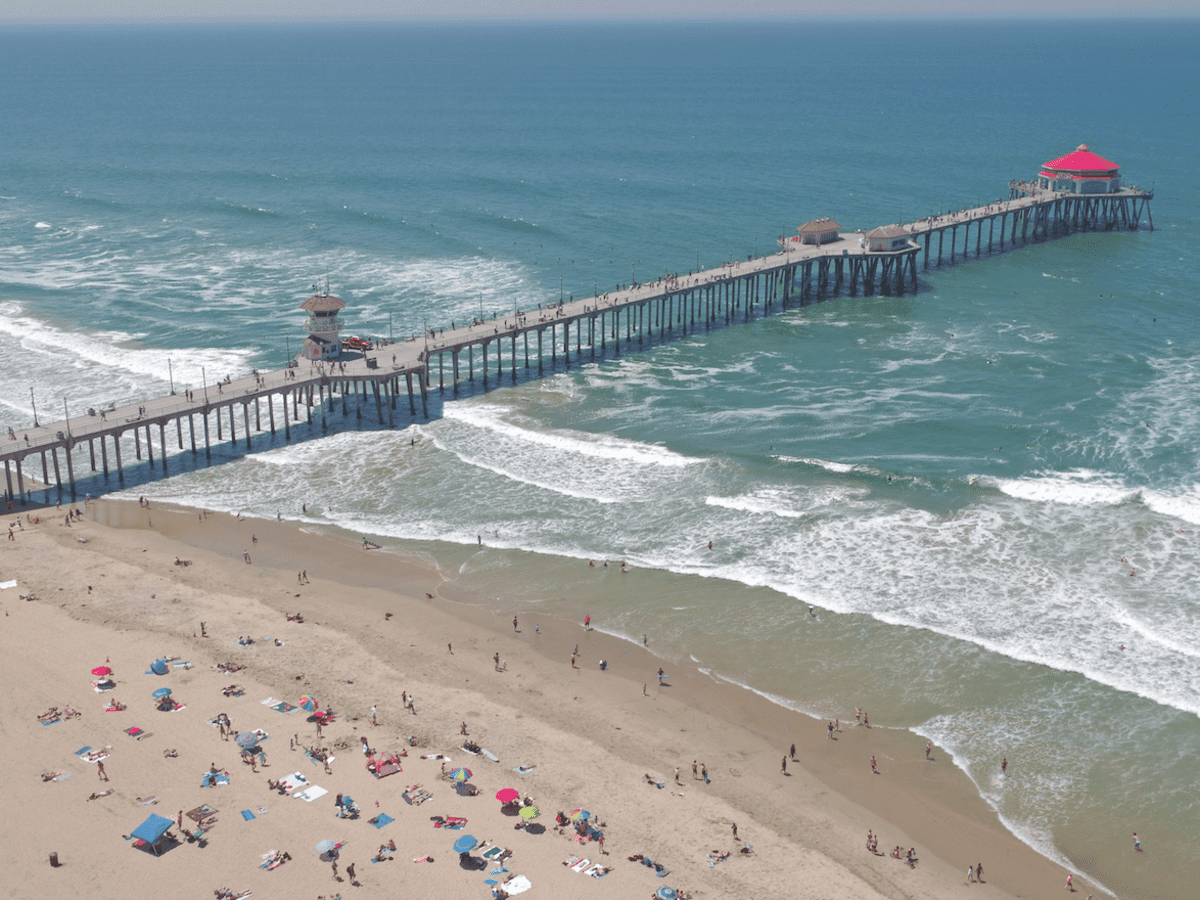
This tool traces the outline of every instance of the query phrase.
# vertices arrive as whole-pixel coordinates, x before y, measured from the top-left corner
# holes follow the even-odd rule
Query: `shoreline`
[[[184,546],[207,550],[239,564],[247,527],[263,537],[255,547],[253,570],[284,572],[283,563],[306,557],[341,562],[336,581],[344,587],[374,588],[402,571],[406,582],[418,581],[435,596],[421,605],[487,632],[495,643],[516,654],[527,647],[552,667],[568,672],[571,645],[578,637],[582,659],[575,674],[594,690],[602,680],[641,701],[641,683],[647,684],[648,703],[669,705],[673,718],[721,722],[743,731],[753,749],[743,748],[725,780],[743,777],[742,765],[750,765],[769,785],[778,774],[777,750],[796,742],[798,762],[789,764],[789,773],[802,766],[808,803],[832,790],[860,823],[884,820],[890,833],[900,829],[902,846],[916,846],[923,857],[921,869],[932,869],[930,854],[938,858],[944,878],[965,884],[964,867],[941,860],[984,860],[989,888],[1011,896],[1040,896],[1063,879],[1061,868],[1010,833],[966,776],[954,765],[932,768],[925,762],[920,739],[907,729],[844,727],[836,742],[828,740],[823,722],[789,709],[748,688],[688,666],[672,666],[669,689],[650,683],[660,661],[652,652],[623,637],[530,613],[542,626],[513,636],[505,619],[485,607],[439,597],[437,587],[444,579],[428,565],[390,550],[370,555],[338,537],[311,533],[298,523],[211,513],[209,518],[188,507],[159,506],[148,515],[129,501],[94,501],[91,515],[118,529],[148,532],[143,519],[158,518],[153,531]],[[873,858],[857,845],[836,846],[799,828],[786,835],[801,845],[812,845],[843,864],[867,871]],[[702,742],[711,759],[728,759],[710,724]],[[362,609],[378,611],[380,599],[355,596],[349,601]],[[873,751],[888,776],[871,778],[868,759]],[[325,618],[322,606],[299,610],[315,622]],[[594,662],[602,657],[609,661],[609,670],[601,674]],[[279,609],[301,606],[295,597]],[[354,565],[345,565],[344,555],[354,553]],[[671,775],[658,761],[658,776]],[[639,764],[652,768],[656,760],[643,759]],[[779,818],[784,820],[791,812],[781,808]]]

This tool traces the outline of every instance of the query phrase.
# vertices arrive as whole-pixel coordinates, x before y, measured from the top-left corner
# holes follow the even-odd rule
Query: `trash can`
[[[59,867],[60,865],[57,852],[51,852],[49,855],[49,862],[52,867]]]

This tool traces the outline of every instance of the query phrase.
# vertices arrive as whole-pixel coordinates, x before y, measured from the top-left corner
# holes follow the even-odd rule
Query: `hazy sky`
[[[0,23],[81,23],[104,22],[381,20],[406,21],[438,19],[583,19],[588,18],[631,19],[857,17],[912,18],[935,16],[972,17],[1123,16],[1200,15],[1200,0],[902,0],[890,4],[873,0],[36,0],[0,0]]]

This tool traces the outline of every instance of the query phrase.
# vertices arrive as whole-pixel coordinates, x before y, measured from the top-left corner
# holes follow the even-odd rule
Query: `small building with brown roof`
[[[902,226],[893,224],[877,227],[866,233],[866,239],[869,251],[874,252],[887,252],[905,249],[909,245],[910,235]]]
[[[800,243],[804,244],[821,245],[839,240],[840,226],[836,221],[827,217],[810,220],[798,228]]]

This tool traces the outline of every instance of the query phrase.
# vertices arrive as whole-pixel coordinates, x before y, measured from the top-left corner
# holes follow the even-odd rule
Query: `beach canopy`
[[[495,796],[497,800],[506,803],[518,799],[521,794],[516,789],[510,788],[506,788],[497,792]]]
[[[104,676],[112,674],[113,670],[109,666],[103,665],[92,669],[91,671],[93,675],[100,676]]]
[[[456,840],[453,846],[454,851],[460,853],[467,853],[475,847],[478,843],[477,838],[471,835],[464,835]]]
[[[157,844],[168,830],[175,824],[173,820],[152,813],[148,818],[131,833],[131,837],[142,841],[153,846]]]
[[[169,688],[163,687],[152,692],[152,697],[155,699],[160,699],[171,695],[173,691]]]
[[[526,806],[520,810],[519,815],[525,819],[530,820],[540,815],[540,810],[535,806]]]
[[[449,779],[460,782],[466,781],[472,777],[472,773],[468,768],[460,767],[449,773]]]
[[[153,673],[157,675],[165,675],[168,671],[168,665],[165,659],[159,658],[152,663],[150,668]]]

